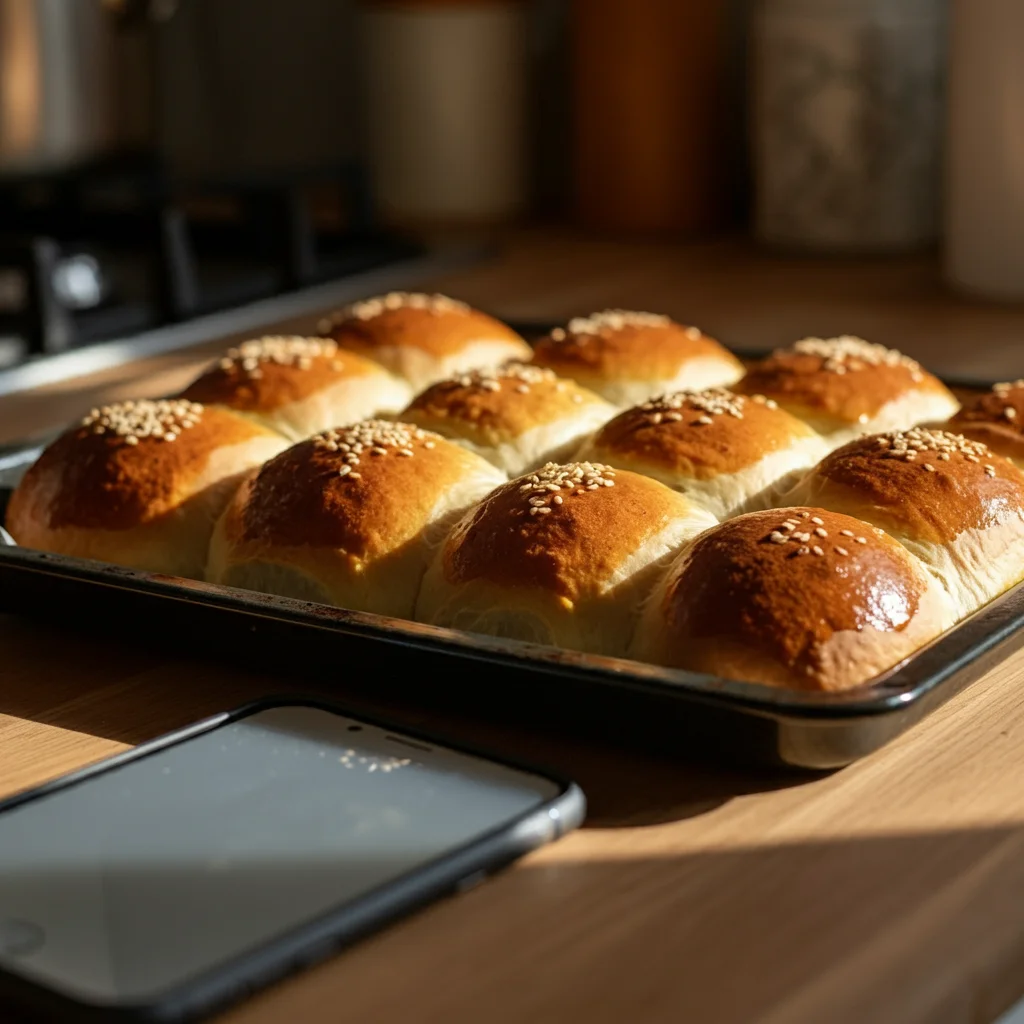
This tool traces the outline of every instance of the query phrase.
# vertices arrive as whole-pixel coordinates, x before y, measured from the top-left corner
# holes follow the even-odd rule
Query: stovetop
[[[361,175],[351,166],[263,179],[172,183],[153,159],[132,155],[44,177],[0,179],[0,394],[109,366],[125,360],[250,329],[408,283],[471,256],[470,249],[436,251],[376,226]]]

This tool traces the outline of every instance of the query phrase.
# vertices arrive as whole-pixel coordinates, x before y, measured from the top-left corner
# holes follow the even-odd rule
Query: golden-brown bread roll
[[[948,389],[915,361],[894,350],[853,337],[845,336],[831,339],[806,338],[754,364],[735,390],[748,394],[760,393],[775,400],[782,408],[802,419],[825,438],[833,448],[863,434],[905,429],[924,423],[942,422],[954,414],[960,405]]]
[[[202,579],[212,528],[244,473],[282,450],[288,444],[281,436],[230,411],[179,399],[167,401],[128,401],[96,409],[47,447],[19,484],[10,501],[6,522],[9,533],[24,546],[156,572]]]
[[[231,349],[184,391],[182,397],[198,402],[223,405],[248,416],[295,441],[325,429],[375,415],[398,412],[412,395],[408,384],[392,375],[377,363],[341,349],[330,339],[295,337],[266,337],[247,341]]]
[[[604,463],[651,476],[693,499],[721,519],[743,512],[771,506],[779,494],[828,452],[825,442],[809,426],[779,408],[773,400],[757,395],[748,397],[718,388],[695,392],[680,392],[664,395],[622,413],[608,423],[582,447],[576,458]]]
[[[610,655],[625,654],[638,609],[660,569],[689,537],[715,524],[714,516],[651,478],[588,463],[553,464],[505,484],[457,523],[423,581],[416,614],[422,621],[476,632]]]
[[[1024,473],[979,443],[949,432],[916,428],[907,431],[860,438],[833,452],[782,499],[789,504],[815,504],[857,517],[885,530],[925,564],[951,596],[958,616],[967,615],[1024,577]]]
[[[432,555],[456,517],[505,480],[503,474],[480,457],[436,435],[406,424],[372,420],[324,432],[293,446],[247,477],[218,523],[210,547],[208,578],[213,582],[392,616],[411,618],[422,575]]]
[[[415,394],[435,382],[469,370],[493,368],[511,360],[530,360],[532,352],[526,342],[507,325],[456,300],[440,295],[395,292],[355,303],[324,318],[319,325],[320,333],[335,340],[340,347],[375,360],[410,384]]]
[[[995,384],[990,392],[981,395],[958,412],[949,422],[949,429],[987,445],[995,453],[1013,461],[1018,468],[1024,469],[1024,379],[1015,381]]]
[[[819,508],[789,508],[749,513],[730,520],[702,535],[685,548],[654,591],[643,612],[630,653],[637,659],[726,678],[801,690],[837,691],[856,686],[899,663],[950,625],[951,613],[945,593],[902,546],[879,530],[856,519]]]
[[[678,390],[730,385],[743,375],[743,366],[728,350],[696,328],[683,326],[662,315],[620,310],[607,310],[571,320],[566,327],[555,330],[535,345],[534,363],[551,369],[561,376],[575,380],[620,407],[637,405],[658,394]]]
[[[584,438],[615,414],[616,408],[572,381],[559,378],[550,370],[525,364],[512,363],[498,369],[472,371],[452,379],[436,383],[415,398],[400,418],[438,433],[474,451],[513,477],[547,462],[568,458]]]

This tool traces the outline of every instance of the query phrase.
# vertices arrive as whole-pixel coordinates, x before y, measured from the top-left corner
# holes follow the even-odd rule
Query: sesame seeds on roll
[[[373,361],[340,349],[332,339],[280,336],[251,339],[230,349],[185,390],[182,397],[206,403],[224,405],[256,420],[294,441],[331,426],[401,409],[411,395],[410,387]]]
[[[715,524],[713,515],[651,478],[593,463],[550,464],[504,485],[464,516],[453,529],[425,577],[417,606],[417,618],[438,625],[604,654],[624,654],[643,598],[666,562],[688,538]]]
[[[561,376],[573,379],[620,407],[634,406],[660,393],[686,388],[693,389],[730,385],[743,375],[743,365],[725,348],[695,327],[681,325],[663,315],[625,310],[607,310],[573,319],[563,328],[557,328],[535,345],[534,363],[551,369]]]
[[[824,437],[832,448],[863,434],[912,427],[923,423],[944,421],[960,407],[948,389],[914,360],[897,351],[849,335],[830,339],[806,338],[755,363],[735,389],[746,394],[760,393],[776,401],[783,409],[803,420]]]
[[[857,439],[831,453],[785,497],[787,502],[819,505],[857,517],[885,530],[919,559],[947,590],[961,618],[1024,578],[1024,473],[1007,460],[991,452],[984,444],[947,431],[915,428]]]
[[[695,392],[683,391],[661,396],[619,414],[585,443],[578,456],[649,475],[685,494],[720,518],[768,506],[828,451],[824,441],[808,426],[778,407],[774,401],[759,395],[743,396],[719,387]]]
[[[218,524],[211,544],[208,579],[223,584],[411,619],[422,574],[453,519],[505,480],[503,475],[486,461],[432,433],[404,423],[372,420],[325,431],[288,449],[245,480]]]
[[[512,360],[530,360],[532,352],[525,341],[507,325],[459,301],[437,294],[394,292],[352,304],[323,318],[317,328],[321,334],[332,339],[342,348],[374,360],[407,381],[416,393],[435,382],[469,370],[491,368]]]
[[[956,431],[973,440],[984,443],[995,453],[1011,460],[1020,468],[1024,470],[1024,379],[1010,382],[996,383],[989,392],[980,395],[958,412],[949,422],[949,429]]]
[[[949,625],[950,611],[945,594],[912,555],[884,532],[854,518],[823,509],[798,507],[755,512],[736,517],[699,536],[684,549],[649,599],[638,627],[631,652],[638,659],[721,677],[799,690],[838,691],[861,685],[902,661]]]
[[[47,447],[16,488],[7,511],[7,530],[23,546],[169,574],[202,578],[212,527],[245,472],[283,449],[287,442],[277,434],[227,410],[179,399],[129,401],[96,408]]]
[[[492,370],[474,370],[431,386],[414,400],[401,416],[407,421],[435,431],[486,458],[509,475],[516,476],[543,463],[568,457],[582,440],[610,418],[617,410],[597,395],[573,382],[558,377],[550,370],[528,364],[511,363]]]

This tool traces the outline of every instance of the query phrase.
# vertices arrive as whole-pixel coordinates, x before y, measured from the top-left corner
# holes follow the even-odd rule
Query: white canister
[[[891,251],[925,245],[938,236],[942,114],[941,85],[945,47],[945,0],[758,0],[752,32],[751,90],[756,235],[769,243],[835,252]]]
[[[515,0],[396,0],[365,5],[369,164],[377,208],[385,221],[408,224],[465,224],[501,222],[522,211],[526,196],[525,109],[527,97],[527,20],[523,4]]]
[[[1012,301],[1024,301],[1024,2],[1020,0],[953,0],[950,39],[949,106],[945,211],[945,269],[947,281],[956,288],[983,298]]]

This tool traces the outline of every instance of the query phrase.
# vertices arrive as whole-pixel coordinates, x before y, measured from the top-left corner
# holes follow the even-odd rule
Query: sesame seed
[[[810,548],[805,545],[801,545],[796,551],[796,555],[806,555],[810,552]]]
[[[711,425],[713,422],[712,418],[705,416],[699,416],[695,421],[696,424],[705,425]]]
[[[824,551],[819,545],[814,545],[811,549],[812,553],[817,556],[824,556]]]
[[[816,516],[812,516],[810,520],[812,523],[818,526],[822,526],[824,521],[820,517]]]
[[[848,556],[849,552],[845,547],[840,546],[836,546],[834,549],[836,553],[842,556]]]
[[[583,462],[561,465],[550,462],[537,472],[525,478],[516,490],[525,496],[532,515],[534,510],[548,514],[552,509],[549,503],[559,506],[564,504],[564,495],[554,492],[565,491],[578,496],[614,485],[613,472],[609,467],[599,464]]]
[[[586,338],[620,331],[628,327],[665,327],[671,322],[667,316],[643,312],[614,309],[609,309],[594,313],[586,317],[577,317],[570,320],[566,330],[557,329],[549,334],[549,339],[556,342],[577,342]]]
[[[112,434],[116,439],[133,446],[145,439],[172,441],[176,440],[181,431],[200,422],[203,412],[203,405],[180,399],[154,401],[140,400],[104,406],[94,409],[80,421],[80,426],[95,434]]]
[[[867,538],[860,536],[854,538],[856,543],[863,545],[867,543]]]
[[[870,343],[856,336],[846,335],[830,339],[807,338],[797,342],[792,346],[792,351],[800,354],[817,356],[822,359],[822,370],[842,375],[849,371],[855,371],[884,366],[899,366],[910,370],[912,379],[918,382],[922,379],[920,365],[914,360],[897,351],[878,344]],[[867,422],[867,416],[859,417],[859,422]]]
[[[847,529],[843,529],[839,531],[840,535],[851,538],[852,538],[856,535],[851,530]]]
[[[827,530],[819,526],[813,531],[816,535],[822,538],[828,537],[828,533]]]
[[[776,530],[769,535],[769,539],[772,543],[781,544],[785,544],[787,541],[787,537],[783,534]]]
[[[371,320],[387,312],[405,308],[423,310],[434,315],[446,313],[469,313],[471,308],[464,303],[440,294],[433,294],[398,292],[392,292],[385,295],[375,297],[357,302],[331,313],[320,321],[318,328],[322,334],[327,334],[334,328],[353,320],[364,321]]]
[[[928,463],[924,463],[922,468],[926,471],[932,473],[936,472],[935,468],[932,464]]]

